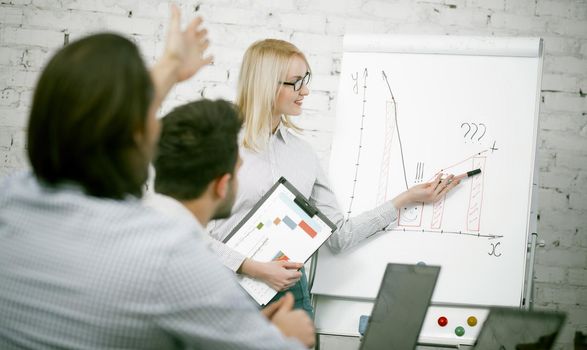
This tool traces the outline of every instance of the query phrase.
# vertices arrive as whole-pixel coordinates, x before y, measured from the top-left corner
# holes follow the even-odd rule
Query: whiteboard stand
[[[536,144],[534,147],[534,167],[531,198],[531,211],[529,229],[531,233],[528,244],[529,264],[527,268],[528,272],[525,289],[525,296],[523,305],[524,309],[531,311],[533,308],[534,263],[537,246],[544,247],[544,241],[538,242],[538,211],[537,207],[538,203],[539,183],[539,167],[537,159]],[[535,105],[535,119],[537,124],[539,117],[540,96],[541,88],[543,64],[544,41],[540,38],[539,42],[538,63],[538,72],[539,72]],[[535,141],[537,138],[538,127],[535,127]]]
[[[533,307],[533,289],[534,265],[535,253],[537,242],[537,233],[533,232],[531,235],[531,240],[529,244],[529,254],[530,258],[528,270],[527,284],[525,297],[524,304],[524,308],[529,311],[531,311]]]
[[[534,295],[533,290],[534,265],[536,249],[539,247],[544,247],[545,245],[544,240],[538,240],[538,233],[534,232],[531,235],[531,240],[528,246],[529,258],[528,277],[528,281],[526,290],[524,308],[529,311],[533,310],[534,301],[533,299]]]

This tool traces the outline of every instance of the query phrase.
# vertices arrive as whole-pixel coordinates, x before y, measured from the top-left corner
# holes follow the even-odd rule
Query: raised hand
[[[158,109],[167,94],[175,83],[188,79],[195,74],[204,66],[212,62],[212,56],[203,56],[209,44],[207,37],[207,31],[204,29],[200,29],[202,22],[202,18],[196,18],[190,22],[185,31],[181,31],[180,26],[180,12],[176,5],[171,5],[171,18],[164,53],[160,60],[151,68],[151,75],[155,89],[155,96],[152,102],[151,111]]]
[[[182,81],[189,78],[199,71],[202,67],[211,63],[213,59],[210,55],[204,57],[204,54],[209,45],[207,37],[207,30],[201,27],[203,21],[201,17],[197,17],[191,21],[183,32],[180,28],[180,12],[177,6],[173,4],[171,7],[171,18],[166,43],[164,56],[167,56],[172,59],[179,61],[179,66],[177,72],[177,81]]]

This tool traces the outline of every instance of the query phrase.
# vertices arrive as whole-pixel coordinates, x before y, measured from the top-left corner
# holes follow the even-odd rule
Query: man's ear
[[[214,194],[220,198],[220,199],[224,199],[227,195],[229,190],[230,183],[232,176],[231,174],[227,173],[223,175],[216,178],[214,186]]]

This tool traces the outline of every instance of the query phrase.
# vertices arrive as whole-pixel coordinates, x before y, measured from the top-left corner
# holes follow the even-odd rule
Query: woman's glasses
[[[282,84],[287,85],[293,86],[294,90],[294,91],[298,91],[301,89],[302,85],[306,85],[306,87],[309,83],[311,75],[310,72],[306,72],[306,74],[301,78],[293,82],[281,82]]]

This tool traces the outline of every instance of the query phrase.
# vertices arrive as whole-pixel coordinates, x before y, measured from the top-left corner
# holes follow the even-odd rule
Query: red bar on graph
[[[314,238],[317,234],[306,222],[302,220],[298,225],[311,237]]]

